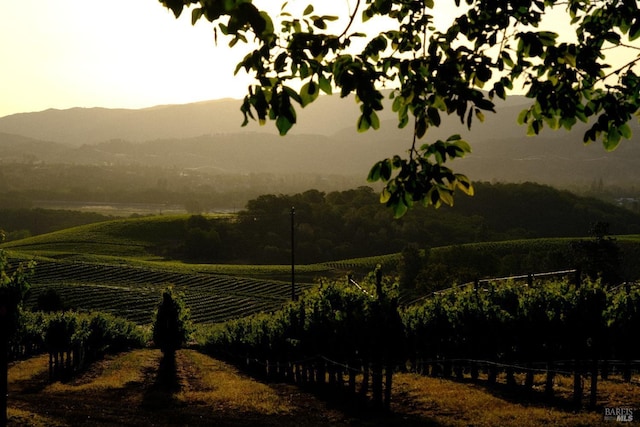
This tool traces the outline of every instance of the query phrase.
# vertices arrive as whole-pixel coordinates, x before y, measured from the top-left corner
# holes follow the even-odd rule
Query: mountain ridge
[[[380,112],[381,128],[362,133],[355,132],[358,110],[351,104],[353,97],[341,98],[324,96],[306,108],[299,108],[298,122],[286,137],[279,136],[273,122],[261,127],[252,121],[247,127],[241,127],[240,100],[228,99],[198,102],[192,104],[160,105],[139,110],[95,108],[78,108],[17,114],[0,118],[0,161],[86,164],[95,165],[131,164],[213,170],[219,173],[281,172],[285,173],[360,174],[365,178],[370,167],[378,160],[398,154],[403,156],[411,146],[411,129],[397,129],[397,119],[389,107]],[[521,182],[528,181],[559,185],[585,184],[600,179],[634,184],[640,182],[640,172],[636,166],[640,160],[639,125],[632,122],[634,134],[631,141],[622,141],[618,150],[606,152],[598,142],[584,146],[581,139],[586,125],[580,123],[571,131],[543,131],[537,138],[525,137],[526,129],[516,123],[517,114],[527,105],[527,98],[516,96],[496,106],[496,114],[486,114],[485,123],[475,123],[470,131],[455,117],[443,117],[442,126],[429,130],[425,141],[444,139],[457,132],[472,145],[472,153],[466,158],[453,162],[452,167],[476,180]]]

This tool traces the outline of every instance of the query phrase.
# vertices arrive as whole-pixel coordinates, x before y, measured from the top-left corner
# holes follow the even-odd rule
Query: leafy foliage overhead
[[[355,94],[361,111],[356,127],[360,132],[380,127],[378,113],[383,107],[383,88],[391,89],[392,108],[397,114],[399,127],[414,126],[414,135],[407,157],[395,156],[376,163],[369,174],[370,181],[382,180],[386,185],[380,198],[400,216],[415,202],[436,206],[452,203],[456,188],[472,195],[473,189],[468,178],[445,166],[445,161],[461,157],[470,151],[470,146],[455,135],[445,141],[419,143],[430,127],[440,126],[442,115],[455,115],[470,128],[474,120],[483,121],[485,112],[494,110],[494,99],[503,99],[522,85],[532,102],[519,116],[518,121],[527,126],[527,134],[536,135],[546,126],[553,129],[570,128],[579,121],[590,123],[583,142],[601,140],[607,150],[613,150],[623,138],[631,138],[629,123],[640,107],[640,80],[636,67],[640,57],[640,10],[635,0],[478,0],[454,1],[460,13],[446,29],[439,29],[436,20],[438,12],[434,0],[356,0],[349,3],[351,14],[347,23],[335,16],[316,15],[311,4],[298,16],[289,13],[285,2],[278,17],[261,10],[250,0],[219,1],[197,0],[159,0],[178,17],[186,8],[191,11],[193,24],[203,18],[213,23],[216,36],[219,32],[231,38],[230,46],[247,41],[250,51],[238,65],[236,71],[244,70],[256,77],[257,83],[249,88],[242,107],[246,124],[250,118],[263,123],[273,119],[281,134],[286,134],[296,122],[296,106],[306,107],[322,93]],[[563,28],[562,35],[545,29],[545,19],[550,13],[557,17],[555,28]],[[614,53],[626,55],[626,59],[617,65]],[[356,24],[374,33],[354,31]]]

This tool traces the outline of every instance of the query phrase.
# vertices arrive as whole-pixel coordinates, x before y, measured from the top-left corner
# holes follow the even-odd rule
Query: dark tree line
[[[586,236],[594,222],[610,223],[612,235],[640,232],[640,216],[621,208],[592,199],[579,197],[567,192],[536,184],[492,184],[480,183],[476,185],[476,196],[470,201],[462,199],[452,208],[446,207],[436,210],[417,206],[401,218],[395,219],[389,211],[381,208],[377,194],[369,187],[329,193],[313,190],[293,195],[263,195],[248,202],[245,209],[232,221],[222,221],[193,216],[188,222],[182,256],[195,261],[223,262],[228,261],[286,264],[290,261],[291,239],[291,208],[295,206],[295,254],[297,262],[304,264],[401,252],[411,244],[423,249],[477,242],[543,237],[573,237]]]
[[[0,208],[0,226],[6,233],[7,240],[15,240],[35,235],[47,233],[80,225],[93,223],[113,219],[113,217],[91,212],[85,212],[53,209],[31,208]]]

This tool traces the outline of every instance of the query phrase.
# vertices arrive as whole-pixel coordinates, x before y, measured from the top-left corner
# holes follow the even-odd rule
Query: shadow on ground
[[[122,362],[118,355],[100,363],[69,383],[49,383],[46,357],[28,380],[13,381],[10,385],[10,426],[150,426],[220,426],[239,427],[243,426],[286,427],[350,427],[396,426],[411,427],[416,426],[437,427],[437,423],[423,417],[371,411],[366,407],[347,399],[336,399],[335,395],[312,394],[293,385],[280,383],[266,383],[268,387],[292,409],[282,413],[263,413],[255,408],[238,409],[223,402],[214,402],[203,399],[186,401],[180,396],[186,384],[192,390],[194,386],[185,375],[185,365],[189,361],[179,353],[177,359],[162,362],[161,353],[151,350],[142,350],[144,357],[136,367],[136,379],[119,386],[106,386],[97,381],[107,373],[117,371]],[[245,381],[254,382],[258,387],[258,382],[240,373],[235,373]]]

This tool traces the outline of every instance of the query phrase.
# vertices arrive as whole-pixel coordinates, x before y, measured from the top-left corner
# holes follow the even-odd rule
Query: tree
[[[619,284],[623,281],[620,272],[620,249],[615,239],[609,235],[609,224],[605,222],[595,222],[591,227],[589,233],[593,238],[590,240],[571,241],[570,246],[576,267],[581,271],[581,273],[591,280],[601,279],[604,284],[610,286],[614,286]]]
[[[58,292],[53,288],[48,288],[41,293],[37,296],[36,310],[41,311],[48,312],[65,311],[65,304],[62,298]]]
[[[422,269],[424,268],[425,260],[419,248],[416,244],[409,244],[403,248],[398,266],[400,286],[406,289],[412,289],[416,287],[416,281]]]
[[[20,264],[17,269],[11,270],[8,261],[5,251],[0,250],[0,425],[7,425],[8,362],[9,343],[19,326],[22,312],[22,304],[29,287],[28,279],[34,267],[34,263]],[[4,235],[0,230],[0,241],[4,240]]]
[[[191,322],[189,316],[189,311],[185,306],[182,295],[174,291],[173,287],[169,286],[163,292],[162,299],[158,307],[155,321],[153,325],[153,342],[160,348],[164,355],[165,359],[174,359],[176,351],[181,348],[188,340],[191,334],[192,330]]]
[[[382,87],[391,89],[392,109],[398,114],[398,127],[414,126],[407,157],[395,156],[376,162],[368,176],[368,180],[384,182],[380,201],[393,208],[396,216],[401,216],[416,202],[437,207],[443,203],[451,205],[456,189],[473,195],[473,188],[469,179],[446,166],[447,161],[462,157],[471,151],[470,145],[455,134],[446,140],[420,142],[430,128],[439,126],[443,115],[455,115],[469,128],[474,121],[483,121],[485,112],[495,110],[495,100],[506,98],[521,84],[532,102],[519,116],[518,122],[526,126],[528,135],[537,135],[545,127],[570,129],[579,121],[590,124],[584,135],[584,143],[601,140],[606,150],[613,150],[623,138],[631,138],[628,122],[638,114],[640,106],[640,78],[636,72],[640,56],[640,11],[637,0],[468,0],[463,4],[456,0],[460,15],[445,29],[437,28],[435,0],[355,0],[349,3],[352,13],[344,24],[335,16],[315,14],[311,3],[298,17],[288,13],[285,2],[278,17],[260,10],[251,1],[159,0],[177,16],[190,7],[193,24],[203,18],[213,23],[216,41],[219,32],[230,38],[230,47],[247,41],[250,51],[236,67],[255,76],[257,83],[249,87],[241,108],[246,123],[251,119],[264,123],[269,119],[274,121],[281,134],[286,134],[296,122],[296,104],[303,108],[316,100],[321,92],[328,94],[338,91],[342,97],[355,93],[361,113],[356,125],[359,132],[379,128],[380,122],[377,112],[383,109]],[[558,16],[553,28],[563,28],[563,35],[545,29],[545,17],[552,13]],[[624,62],[616,64],[612,54],[623,50],[627,54]],[[353,30],[357,24],[374,32],[369,34]]]
[[[201,215],[191,215],[187,221],[185,228],[186,233],[185,238],[185,255],[187,259],[198,261],[210,261],[219,259],[222,254],[222,243],[219,233],[213,227],[213,223]]]

